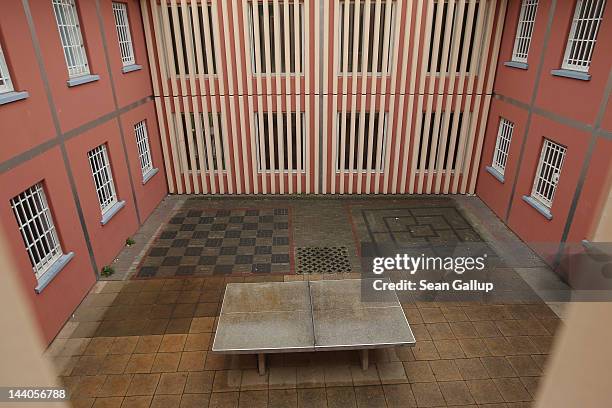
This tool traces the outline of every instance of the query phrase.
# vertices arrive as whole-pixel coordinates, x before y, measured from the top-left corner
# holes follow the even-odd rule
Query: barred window
[[[513,61],[526,63],[527,59],[533,32],[536,16],[538,4],[538,0],[523,0],[521,6],[519,18],[516,33],[512,57]]]
[[[359,160],[359,127],[361,112],[348,112],[344,115],[339,111],[338,116],[336,142],[337,157],[336,158],[336,171],[382,171],[385,147],[387,135],[387,113],[373,112],[364,112],[364,130],[362,150],[361,156],[362,162],[360,167]],[[344,156],[342,153],[342,121],[344,121],[345,143]],[[354,147],[352,152],[350,148],[350,139],[351,131],[354,131]],[[379,122],[382,127],[382,131],[380,135],[382,139],[379,144]],[[354,122],[352,130],[351,128],[351,122]],[[370,138],[373,142],[370,148]]]
[[[200,72],[200,68],[198,62],[193,60],[194,74],[209,75],[213,75],[217,73],[216,62],[216,44],[213,27],[213,11],[211,3],[206,3],[206,10],[207,16],[204,15],[205,11],[201,3],[196,10],[200,31],[198,39],[196,35],[193,20],[192,8],[188,5],[187,10],[188,17],[186,21],[183,20],[181,6],[179,5],[177,9],[179,27],[177,27],[179,37],[182,50],[182,55],[184,63],[185,74],[190,75],[190,70],[188,61],[196,55],[196,41],[200,42],[203,58],[203,72]],[[174,57],[175,73],[179,76],[179,62],[178,45],[176,40],[174,23],[172,15],[172,8],[168,6],[169,25],[172,49]],[[211,50],[208,50],[206,46],[206,35],[205,30],[209,31],[210,46]],[[212,67],[208,67],[208,60],[207,56],[210,51]],[[187,41],[193,51],[192,55],[188,55]],[[188,37],[185,36],[185,29],[187,27]]]
[[[134,127],[136,138],[138,152],[142,175],[144,177],[148,173],[153,170],[153,166],[150,149],[148,133],[145,120],[137,123]]]
[[[552,206],[553,201],[567,149],[567,148],[546,138],[543,145],[539,162],[535,178],[531,196],[541,204],[548,208]]]
[[[13,91],[14,89],[4,54],[1,43],[0,46],[0,93],[9,92]]]
[[[70,78],[89,74],[90,72],[85,48],[79,22],[78,14],[74,0],[52,0],[53,7],[60,36],[62,46]]]
[[[499,125],[492,165],[493,168],[503,175],[504,174],[509,152],[509,148],[513,132],[514,123],[507,120],[501,117]]]
[[[54,224],[51,212],[47,203],[42,183],[38,183],[11,199],[11,206],[15,215],[24,243],[36,277],[38,280],[48,270],[51,265],[62,256],[63,252],[61,246]]]
[[[446,170],[455,170],[460,146],[460,136],[464,118],[469,122],[465,125],[469,127],[470,113],[458,112],[458,117],[455,119],[455,111],[449,112],[444,112],[441,113],[438,129],[435,129],[435,112],[430,112],[430,124],[428,134],[425,136],[425,124],[427,117],[427,113],[423,111],[422,118],[422,123],[417,158],[417,170],[421,171],[430,169],[428,168],[431,151],[435,148],[436,156],[436,161],[432,166],[431,170],[435,170],[439,169]],[[427,141],[425,160],[421,163],[420,158],[425,146],[426,139]],[[433,146],[434,131],[439,130],[436,146]],[[447,114],[450,115],[446,129],[442,129]],[[451,134],[455,120],[457,122],[455,135]],[[452,158],[449,169],[447,165],[450,157]],[[452,141],[454,137],[455,143],[452,147]]]
[[[88,152],[88,156],[91,168],[95,186],[101,209],[102,215],[111,208],[118,202],[118,201],[107,151],[106,143],[99,146]]]
[[[306,145],[304,112],[299,113],[299,126],[298,123],[298,114],[295,112],[276,112],[272,113],[271,128],[267,111],[255,114],[255,121],[258,167],[259,171],[304,171]],[[262,119],[263,129],[259,128],[259,114],[263,115]],[[291,153],[290,155],[289,142],[291,140]],[[279,130],[279,118],[281,127]],[[301,150],[301,156],[297,153]]]
[[[601,23],[606,2],[606,0],[578,0],[576,6],[571,28],[565,52],[562,68],[565,69],[588,72],[599,28]]]
[[[214,116],[213,112],[208,114],[208,121],[206,121],[203,113],[199,114],[201,126],[201,134],[198,136],[194,113],[190,113],[191,128],[188,133],[187,128],[186,113],[181,113],[181,119],[183,128],[184,144],[187,157],[187,170],[192,170],[191,159],[191,151],[187,135],[191,134],[191,140],[194,151],[193,154],[196,166],[196,170],[201,170],[200,161],[200,156],[198,146],[198,139],[200,140],[203,155],[202,159],[206,170],[226,170],[224,154],[224,147],[220,113],[216,114],[218,134],[215,131]],[[211,143],[207,143],[206,131]],[[212,169],[209,162],[209,152],[212,163]]]
[[[458,56],[455,63],[455,72],[459,72],[463,56],[467,51],[467,59],[466,72],[469,72],[471,68],[474,48],[477,41],[482,41],[484,37],[476,38],[477,19],[481,5],[480,2],[476,2],[473,14],[473,21],[471,27],[467,26],[469,14],[468,5],[466,4],[462,20],[460,23],[458,20],[458,7],[453,8],[452,25],[449,29],[451,37],[447,53],[447,65],[445,75],[452,70],[451,61],[452,50],[456,41],[459,41],[458,48]],[[448,0],[435,0],[432,13],[431,28],[429,35],[430,44],[429,51],[427,72],[431,74],[441,73],[444,46],[445,24],[449,8]],[[440,30],[440,38],[438,46],[437,61],[433,62],[434,40],[436,30]],[[441,23],[441,27],[436,27],[435,22],[437,18],[439,1],[443,1]],[[459,38],[456,38],[457,24],[460,24],[459,34]],[[469,41],[469,48],[465,43]]]
[[[365,40],[365,4],[363,0],[356,1],[342,0],[340,4],[338,19],[339,19],[339,49],[338,53],[340,73],[363,72],[365,45],[368,49],[367,72],[387,74],[391,69],[391,57],[393,53],[396,1],[391,1],[391,7],[387,8],[386,3],[380,4],[380,18],[378,30],[375,32],[375,19],[376,3],[370,3],[370,17],[368,30],[369,34],[368,45],[364,44]],[[358,30],[357,59],[357,65],[353,67],[354,53],[354,38],[355,30]],[[348,57],[345,67],[344,51],[347,46]],[[385,32],[389,29],[386,41],[387,49],[385,54]],[[355,12],[357,12],[358,26],[355,28]],[[383,61],[387,64],[386,72],[383,72]],[[347,15],[344,13],[348,13],[348,26],[344,26]],[[377,50],[373,49],[378,36]],[[388,28],[385,22],[388,17],[390,24]]]
[[[258,1],[254,11],[253,2],[249,2],[249,25],[252,69],[253,73],[267,73],[278,74],[303,72],[304,61],[303,10],[303,2],[299,1],[276,4],[269,1],[268,9],[269,39],[265,35],[265,21],[264,4]],[[269,47],[270,68],[268,69],[266,63],[266,43]],[[285,50],[289,50],[289,67],[287,64]],[[287,13],[288,27],[285,26],[285,13]],[[279,33],[276,32],[276,19],[278,19]],[[280,55],[276,55],[276,46],[278,46]],[[260,42],[256,48],[256,40],[257,36]],[[290,44],[285,44],[287,36]],[[295,61],[297,53],[299,61]]]
[[[123,66],[126,66],[135,64],[135,59],[127,11],[127,6],[125,3],[113,2],[112,6],[119,43],[121,57]]]

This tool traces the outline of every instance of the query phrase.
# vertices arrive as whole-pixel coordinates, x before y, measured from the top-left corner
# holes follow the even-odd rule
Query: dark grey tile
[[[169,257],[165,257],[162,263],[162,266],[178,266],[180,262],[181,257],[175,256],[167,256]]]
[[[201,247],[188,247],[185,251],[185,256],[200,256],[203,250],[203,248]]]

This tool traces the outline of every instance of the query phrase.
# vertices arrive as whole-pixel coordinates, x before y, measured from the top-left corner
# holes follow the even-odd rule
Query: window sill
[[[149,171],[144,175],[143,176],[142,184],[144,185],[145,184],[154,176],[159,172],[158,168],[154,168]]]
[[[551,213],[549,208],[546,207],[530,196],[525,196],[525,195],[521,198],[527,203],[531,206],[546,218],[546,219],[551,220],[552,218],[552,213]]]
[[[14,91],[10,91],[12,92],[8,92],[0,94],[0,105],[8,104],[9,103],[14,102],[25,99],[29,97],[29,93],[25,91],[19,91],[21,92]]]
[[[591,75],[585,72],[576,71],[572,70],[564,69],[557,69],[551,71],[551,75],[557,76],[586,81],[590,81]]]
[[[102,215],[101,223],[103,226],[107,224],[125,205],[125,201],[120,201],[116,203]]]
[[[486,166],[486,171],[492,175],[494,177],[500,182],[503,183],[505,182],[505,178],[504,175],[494,168],[490,166]]]
[[[90,75],[85,75],[68,79],[67,82],[68,87],[73,87],[84,84],[97,81],[100,79],[99,75],[95,75],[89,74]]]
[[[528,64],[526,63],[514,61],[506,61],[508,62],[504,62],[504,65],[508,67],[520,69],[525,70],[529,69],[528,68]]]
[[[74,252],[70,252],[63,255],[51,265],[49,269],[42,275],[38,281],[38,285],[34,289],[37,294],[40,294],[68,263],[74,256]]]
[[[122,68],[122,72],[125,74],[131,72],[137,71],[142,69],[142,66],[137,64],[130,64],[132,65],[123,66]]]

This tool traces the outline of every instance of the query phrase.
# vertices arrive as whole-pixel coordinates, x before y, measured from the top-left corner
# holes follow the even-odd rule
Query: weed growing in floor
[[[113,267],[109,265],[107,265],[103,267],[101,271],[101,275],[104,277],[108,277],[114,274],[115,271]]]

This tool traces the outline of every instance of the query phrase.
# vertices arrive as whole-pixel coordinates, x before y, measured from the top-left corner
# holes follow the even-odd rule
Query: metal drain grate
[[[303,247],[301,248],[296,248],[296,270],[298,274],[324,273],[346,273],[351,272],[351,268],[348,255],[348,249],[345,247]]]

